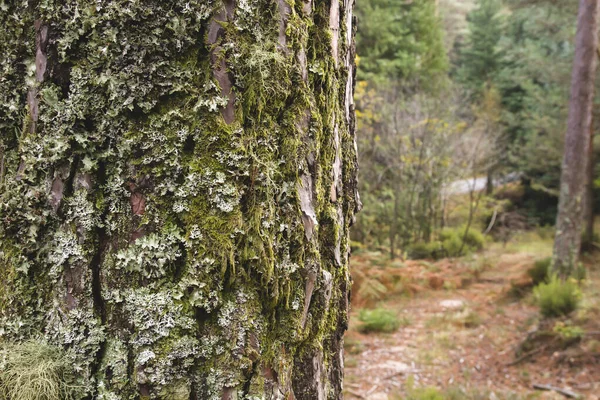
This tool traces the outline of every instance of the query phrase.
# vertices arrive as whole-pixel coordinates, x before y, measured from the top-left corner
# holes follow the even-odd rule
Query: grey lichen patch
[[[262,307],[257,296],[253,292],[239,289],[225,300],[216,317],[216,325],[206,326],[203,332],[203,337],[207,338],[205,344],[201,346],[202,368],[206,373],[200,382],[199,392],[203,398],[212,399],[220,399],[225,388],[230,388],[236,394],[239,390],[241,397],[244,384],[251,379],[257,368],[259,360],[263,359],[270,343],[265,340],[267,321],[262,314]]]
[[[171,391],[182,385],[189,388],[191,384],[190,375],[197,358],[199,343],[193,333],[196,325],[194,320],[183,308],[182,304],[177,304],[172,293],[168,291],[154,292],[144,288],[136,290],[114,291],[107,297],[109,307],[116,307],[120,309],[124,318],[130,325],[132,334],[126,348],[116,339],[111,339],[107,342],[109,346],[103,355],[101,369],[126,368],[128,362],[133,363],[134,373],[131,377],[126,370],[123,376],[111,372],[105,379],[104,388],[109,392],[115,388],[119,394],[124,390],[135,391],[135,387],[146,386],[155,397],[166,391]]]
[[[102,374],[98,382],[98,398],[104,400],[114,400],[122,398],[129,388],[128,359],[128,350],[126,344],[117,339],[110,339],[105,342],[105,350],[99,370]]]
[[[76,361],[75,369],[79,372],[87,372],[82,369],[89,367],[89,365],[81,365],[81,362],[88,363],[89,359],[93,357],[99,349],[100,345],[105,339],[105,327],[102,326],[100,319],[95,316],[93,311],[89,308],[82,307],[80,308],[66,311],[57,309],[48,316],[48,328],[47,336],[52,339],[52,342],[59,344],[69,349],[68,355]]]
[[[157,279],[173,273],[172,268],[175,262],[183,256],[181,245],[183,238],[176,228],[172,227],[166,227],[161,233],[151,233],[138,239],[128,247],[121,249],[114,254],[114,268],[126,270],[131,276],[140,275],[144,278],[149,279]]]

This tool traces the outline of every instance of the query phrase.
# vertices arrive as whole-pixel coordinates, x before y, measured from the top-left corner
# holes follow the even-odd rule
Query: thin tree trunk
[[[577,263],[581,244],[582,226],[582,205],[584,201],[590,140],[589,135],[592,119],[593,92],[597,58],[596,53],[598,45],[598,0],[580,0],[575,48],[575,55],[572,75],[570,104],[561,177],[561,184],[554,250],[553,270],[563,278],[568,277]]]
[[[469,193],[469,213],[468,218],[462,238],[461,245],[458,252],[458,257],[462,254],[464,249],[466,245],[466,240],[472,224],[474,216],[478,209],[481,199],[483,195],[483,191],[479,191],[477,194],[477,197],[475,197],[475,181],[473,186]]]
[[[343,335],[349,319],[348,229],[360,204],[356,190],[356,156],[353,95],[354,55],[352,16],[353,0],[305,1],[296,2],[259,0],[244,4],[233,1],[175,0],[82,2],[71,0],[5,2],[0,13],[0,62],[0,139],[2,178],[0,190],[0,325],[3,347],[28,339],[45,341],[65,354],[79,391],[75,398],[210,399],[342,399]],[[21,112],[27,104],[30,112],[24,119]]]
[[[486,183],[486,195],[491,196],[493,193],[494,189],[493,176],[491,167],[489,168],[488,169]]]
[[[395,179],[397,180],[393,183],[394,193],[394,203],[392,220],[390,228],[390,259],[394,260],[396,257],[396,246],[399,230],[400,206],[400,196],[401,194],[399,184],[399,179]]]
[[[594,136],[593,119],[590,127],[588,155],[588,161],[586,171],[586,178],[585,199],[583,213],[583,220],[585,225],[584,234],[582,240],[582,248],[590,248],[594,240],[594,175]]]

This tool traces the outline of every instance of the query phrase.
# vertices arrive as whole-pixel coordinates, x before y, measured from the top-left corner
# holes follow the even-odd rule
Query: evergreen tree
[[[468,14],[468,21],[469,31],[466,43],[460,47],[458,77],[461,82],[477,96],[482,94],[486,85],[491,85],[495,75],[500,68],[502,55],[499,44],[503,33],[503,20],[500,14],[502,7],[501,0],[479,0],[475,9]]]
[[[446,53],[442,38],[441,24],[436,12],[436,0],[424,0],[409,2],[402,0],[365,0],[357,2],[357,15],[360,28],[357,34],[357,52],[360,58],[358,79],[381,83],[389,79],[396,80],[411,81],[425,85],[432,84],[432,79],[443,76],[448,66]]]
[[[507,164],[514,170],[522,171],[525,193],[523,205],[528,215],[538,223],[545,225],[554,224],[557,210],[564,131],[564,122],[567,118],[570,75],[573,58],[575,27],[577,4],[556,3],[548,1],[531,4],[514,4],[507,22],[505,34],[501,43],[503,55],[502,67],[495,80],[502,97],[503,114],[501,122],[509,148]]]

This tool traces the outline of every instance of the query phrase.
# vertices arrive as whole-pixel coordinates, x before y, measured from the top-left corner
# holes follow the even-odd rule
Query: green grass
[[[400,319],[395,312],[380,308],[371,310],[363,309],[359,311],[359,315],[358,318],[361,323],[358,328],[359,331],[364,333],[375,332],[379,332],[390,333],[395,331],[402,325],[408,325],[408,320]]]
[[[554,243],[553,237],[549,237],[544,233],[544,228],[537,228],[537,230],[520,232],[513,237],[505,248],[501,243],[496,243],[495,247],[501,248],[504,253],[513,253],[511,254],[519,253],[530,254],[538,258],[552,257],[553,241]],[[541,233],[537,231],[541,229]]]

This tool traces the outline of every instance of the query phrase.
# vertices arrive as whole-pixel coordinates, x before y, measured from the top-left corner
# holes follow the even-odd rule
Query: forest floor
[[[519,235],[506,245],[494,243],[478,254],[456,259],[445,259],[435,262],[413,261],[389,261],[384,254],[364,252],[353,255],[352,265],[355,282],[353,289],[353,306],[350,327],[345,340],[345,394],[348,399],[390,400],[395,399],[433,400],[458,399],[561,399],[566,397],[552,391],[533,390],[533,384],[549,385],[574,392],[586,399],[600,400],[600,262],[600,256],[587,256],[584,260],[588,269],[588,278],[584,283],[584,297],[580,309],[569,319],[543,320],[534,302],[525,272],[536,260],[551,255],[552,242],[531,232]],[[521,345],[528,336],[554,324],[571,324],[572,320],[581,325],[586,333],[568,346],[552,346],[548,343],[540,343],[520,353]],[[383,308],[397,313],[401,326],[394,333],[361,333],[358,317],[362,308]],[[525,290],[519,297],[514,294],[515,287]]]

